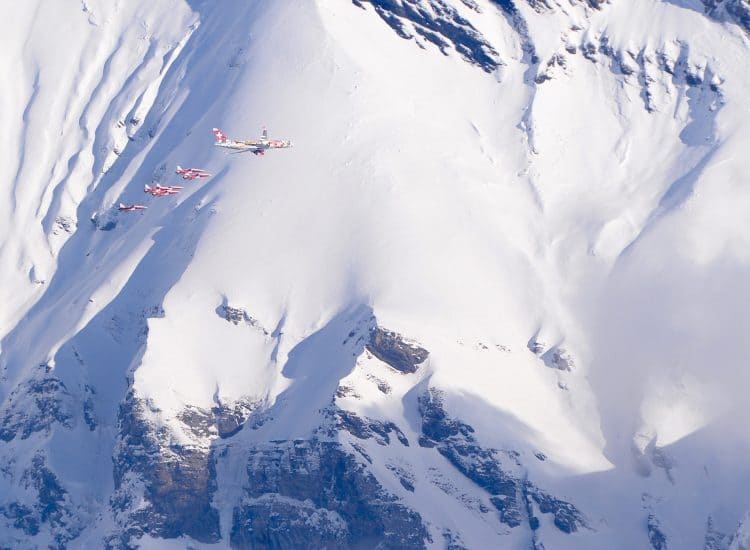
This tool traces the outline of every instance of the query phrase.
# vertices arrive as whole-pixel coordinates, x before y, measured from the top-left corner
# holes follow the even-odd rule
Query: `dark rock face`
[[[702,0],[706,8],[707,12],[713,15],[718,15],[718,10],[723,6],[727,13],[742,27],[750,33],[750,3],[746,0]]]
[[[499,520],[510,527],[518,527],[526,517],[532,530],[537,530],[540,521],[534,515],[534,502],[541,513],[554,515],[554,523],[562,532],[571,533],[586,525],[583,515],[572,504],[555,498],[540,490],[527,480],[519,462],[517,453],[484,448],[480,446],[473,436],[474,430],[471,426],[448,416],[444,406],[444,394],[435,388],[431,388],[419,398],[419,408],[422,419],[422,438],[419,444],[425,447],[433,447],[464,475],[491,494],[490,501],[499,513]],[[503,466],[508,463],[509,468]]]
[[[431,387],[428,391],[419,398],[419,409],[422,420],[422,431],[425,437],[435,442],[444,441],[459,435],[459,439],[467,440],[471,438],[475,430],[469,425],[448,417],[443,404],[444,395],[441,391]]]
[[[96,393],[94,389],[90,386],[86,384],[85,389],[85,396],[83,404],[83,418],[90,431],[94,431],[97,426],[96,415],[94,409],[94,404],[93,397]]]
[[[653,514],[649,514],[647,521],[647,529],[649,541],[653,550],[667,550],[667,539],[661,530],[659,521]]]
[[[209,411],[194,407],[187,407],[179,416],[180,420],[184,423],[187,429],[199,438],[209,438],[218,436],[223,439],[231,437],[240,431],[251,414],[259,407],[260,403],[247,400],[240,400],[231,404],[224,404],[219,402]]]
[[[412,472],[393,464],[386,464],[387,469],[395,474],[398,479],[402,487],[406,490],[413,493],[415,490],[414,480],[414,475]]]
[[[539,59],[536,53],[536,48],[531,38],[526,20],[515,4],[513,0],[493,0],[499,7],[503,15],[511,27],[515,30],[518,35],[524,55],[523,61],[533,69],[539,63]],[[537,11],[550,7],[546,0],[528,0],[532,7]]]
[[[104,211],[106,212],[94,213],[90,219],[95,229],[102,231],[110,231],[116,228],[117,224],[117,211]]]
[[[395,434],[400,443],[405,446],[409,446],[408,440],[401,430],[392,422],[383,422],[368,418],[363,418],[352,412],[339,409],[336,409],[330,413],[334,421],[334,425],[337,430],[344,430],[350,433],[359,439],[369,439],[374,438],[377,443],[381,445],[390,445],[390,440],[389,434]]]
[[[445,457],[463,474],[491,494],[490,500],[499,513],[499,518],[501,522],[511,527],[516,527],[522,524],[524,516],[523,507],[524,485],[522,480],[509,474],[502,469],[496,457],[496,451],[484,449],[472,443],[462,444],[438,445],[438,451]]]
[[[541,513],[554,515],[554,524],[562,531],[566,533],[572,533],[578,530],[579,526],[585,526],[585,521],[581,514],[574,506],[567,502],[555,498],[534,487],[529,485],[527,492],[538,506]]]
[[[32,487],[37,493],[37,502],[35,507],[41,522],[48,523],[53,527],[64,528],[69,527],[70,513],[69,509],[70,505],[67,493],[61,486],[57,477],[46,467],[45,460],[43,454],[38,454],[33,458],[31,467],[25,471],[22,481],[27,487]],[[74,528],[70,538],[76,537],[81,527]],[[68,538],[62,535],[62,539]]]
[[[446,550],[469,550],[462,543],[460,537],[449,530],[445,530],[442,534],[446,545]]]
[[[148,533],[156,537],[171,538],[187,535],[201,542],[216,542],[220,539],[218,513],[210,504],[216,485],[215,463],[211,450],[205,446],[173,444],[167,427],[157,428],[147,420],[147,404],[131,395],[120,408],[120,427],[121,441],[115,456],[114,473],[116,493],[112,504],[122,531],[121,541],[127,546],[130,539]],[[190,409],[182,415],[181,420],[196,438],[209,433],[213,427],[212,414]],[[143,484],[143,494],[133,488],[135,478]],[[134,506],[142,498],[147,502]]]
[[[416,344],[407,340],[397,333],[376,326],[370,332],[369,339],[365,348],[376,357],[400,372],[407,374],[416,372],[417,368],[429,357],[429,352]]]
[[[159,538],[174,538],[186,535],[200,542],[211,543],[221,540],[218,511],[212,506],[212,498],[217,488],[216,473],[216,455],[211,443],[219,438],[228,438],[239,431],[259,403],[239,401],[230,405],[219,402],[210,410],[187,406],[177,417],[179,428],[158,427],[150,418],[158,418],[160,412],[145,401],[130,394],[121,406],[119,415],[120,437],[114,459],[115,494],[111,502],[118,526],[117,531],[108,542],[113,547],[128,546],[146,533]],[[181,429],[181,437],[176,438],[173,429]]]
[[[707,520],[706,533],[703,550],[728,550],[731,540],[730,536],[715,529],[711,516],[709,516]]]
[[[241,504],[234,510],[231,543],[234,548],[423,548],[429,537],[419,515],[398,502],[397,498],[385,491],[377,480],[340,443],[309,440],[260,445],[251,450],[247,467],[247,488]]]
[[[305,501],[290,502],[286,499],[270,495],[235,509],[233,517],[233,528],[231,542],[233,548],[253,549],[258,548],[347,548],[346,540],[346,525],[338,514],[319,509]],[[300,530],[298,525],[314,525],[315,527]]]
[[[543,11],[552,9],[552,7],[547,0],[527,0],[527,2],[535,11],[539,12],[543,12]],[[498,1],[500,0],[495,0]]]
[[[213,417],[219,437],[223,439],[231,437],[240,431],[251,414],[260,404],[248,401],[239,401],[231,405],[224,405],[220,403],[216,406],[212,408]]]
[[[39,533],[40,523],[38,516],[33,509],[25,505],[14,502],[6,506],[0,507],[0,511],[6,519],[12,520],[13,527],[20,530],[27,536],[34,536]]]
[[[448,47],[452,47],[468,62],[481,68],[487,72],[491,72],[500,66],[498,53],[478,31],[452,7],[442,0],[427,0],[429,10],[418,0],[352,0],[355,5],[362,7],[366,4],[372,5],[377,14],[400,36],[405,39],[414,39],[413,31],[427,41],[435,45],[446,55]],[[473,10],[477,6],[468,4]]]
[[[403,487],[407,490],[413,493],[415,489],[413,483],[408,480],[404,478],[399,478],[399,480],[402,486]]]
[[[63,382],[57,378],[45,375],[39,378],[30,380],[22,384],[12,392],[8,398],[6,405],[0,416],[0,440],[8,442],[16,438],[27,439],[32,433],[43,432],[48,435],[53,424],[58,423],[67,428],[72,428],[73,410],[73,401]]]
[[[55,545],[49,547],[63,548],[80,534],[83,527],[75,512],[75,507],[68,494],[57,477],[47,466],[44,454],[40,452],[34,456],[29,467],[25,469],[20,479],[20,486],[33,496],[34,504],[15,502],[0,505],[0,515],[9,521],[9,526],[22,532],[25,537],[25,543],[31,547],[29,537],[34,537],[43,529],[51,534]]]
[[[229,305],[226,299],[224,299],[223,303],[216,308],[216,313],[227,321],[237,325],[241,323],[246,324],[259,330],[266,336],[270,333],[261,325],[259,321],[251,316],[245,309],[237,307],[233,307]]]
[[[542,84],[547,81],[552,79],[552,73],[557,66],[563,69],[567,68],[567,61],[564,55],[560,54],[554,54],[546,63],[543,69],[540,70],[534,80],[536,84]]]
[[[374,383],[380,392],[387,395],[391,393],[392,389],[390,385],[385,381],[371,374],[367,376],[367,379]]]
[[[76,228],[77,224],[74,218],[67,216],[59,216],[55,218],[53,233],[58,235],[62,231],[69,234],[73,232]]]
[[[726,7],[728,13],[733,16],[740,25],[746,30],[750,32],[750,4],[745,0],[728,0]]]
[[[540,12],[546,9],[547,10],[553,9],[553,3],[548,0],[526,0],[529,5],[537,11]],[[608,0],[571,0],[571,4],[575,2],[586,5],[589,7],[600,10],[602,6]],[[511,0],[495,0],[501,3],[505,2],[511,4]]]
[[[521,525],[524,517],[523,496],[522,492],[523,484],[522,480],[508,474],[501,469],[495,450],[481,448],[473,438],[474,429],[465,423],[449,418],[443,404],[444,394],[435,388],[431,388],[419,398],[419,408],[422,419],[422,432],[424,436],[419,444],[434,447],[463,474],[492,495],[490,500],[498,511],[500,521],[513,528]]]

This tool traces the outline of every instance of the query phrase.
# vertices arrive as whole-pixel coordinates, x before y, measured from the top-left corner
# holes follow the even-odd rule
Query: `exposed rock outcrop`
[[[454,8],[442,0],[427,0],[424,4],[416,0],[351,0],[355,5],[364,8],[366,4],[372,5],[376,13],[400,36],[405,39],[421,38],[437,46],[443,54],[447,54],[448,48],[452,48],[468,62],[490,73],[501,65],[498,53],[480,32]],[[469,4],[476,11],[476,4]]]
[[[4,408],[0,414],[0,440],[8,442],[16,438],[27,439],[32,434],[38,432],[49,433],[53,424],[57,423],[66,428],[72,428],[74,413],[74,402],[64,383],[59,379],[46,373],[20,384],[8,397]]]
[[[709,14],[720,17],[722,8],[727,13],[729,17],[740,25],[746,31],[750,32],[750,3],[746,0],[702,0]]]
[[[230,543],[237,548],[349,548],[353,547],[422,548],[430,537],[419,515],[399,502],[396,497],[386,492],[375,477],[339,443],[311,440],[261,444],[251,450],[246,470],[248,478],[244,498],[235,510]]]
[[[519,527],[525,518],[533,531],[539,527],[539,521],[535,516],[536,509],[543,514],[552,514],[557,528],[566,533],[571,533],[587,525],[583,516],[574,505],[551,496],[538,488],[528,480],[527,475],[520,462],[518,453],[481,447],[473,436],[474,430],[470,425],[448,416],[444,406],[444,393],[437,389],[431,388],[419,398],[419,409],[422,421],[422,437],[419,444],[425,447],[433,447],[464,475],[490,494],[490,502],[498,511],[500,521],[510,527]]]
[[[706,530],[706,534],[704,542],[704,550],[728,550],[730,541],[730,536],[717,530],[714,525],[713,519],[709,516],[707,520]]]
[[[242,323],[255,328],[267,336],[269,335],[268,331],[264,328],[258,320],[253,317],[243,308],[230,306],[225,298],[223,303],[217,307],[216,312],[219,316],[232,323],[235,325]]]
[[[527,345],[528,349],[542,360],[547,367],[562,371],[571,372],[575,367],[575,362],[568,350],[559,346],[548,347],[546,343],[535,340],[531,340]]]
[[[527,500],[531,498],[542,514],[552,514],[554,517],[554,523],[557,528],[564,532],[569,534],[575,532],[582,526],[586,525],[583,517],[576,507],[565,501],[555,498],[548,494],[540,490],[527,482],[525,487],[527,495]],[[535,519],[532,513],[531,518]]]
[[[253,411],[259,407],[260,403],[243,399],[232,404],[226,404],[218,403],[211,410],[218,435],[221,439],[229,438],[241,430]]]
[[[343,430],[353,435],[359,439],[369,439],[374,438],[377,443],[381,445],[390,445],[390,435],[394,434],[400,443],[405,446],[409,446],[409,441],[401,430],[392,422],[385,422],[367,418],[363,418],[352,412],[335,408],[329,413],[333,420],[335,430]]]
[[[18,530],[21,535],[17,540],[21,546],[31,547],[31,540],[43,529],[50,533],[56,548],[65,548],[69,542],[78,537],[84,526],[76,512],[77,508],[71,500],[67,490],[63,487],[61,482],[47,465],[45,455],[39,451],[32,459],[30,465],[24,470],[20,480],[20,485],[29,499],[24,502],[3,502],[0,496],[0,516],[7,521],[7,527]],[[9,541],[10,533],[5,532],[5,539]]]
[[[429,352],[414,342],[407,339],[395,332],[377,326],[370,330],[369,338],[365,346],[370,353],[396,370],[405,374],[415,373],[418,368],[429,356]]]
[[[667,538],[664,534],[661,529],[660,523],[655,515],[649,514],[647,521],[647,533],[649,542],[653,550],[667,550]]]
[[[121,531],[119,536],[123,544],[130,544],[131,539],[141,537],[145,532],[155,537],[172,538],[187,535],[200,542],[216,542],[220,539],[218,513],[212,506],[211,500],[216,487],[216,477],[213,453],[204,438],[214,429],[212,413],[191,410],[182,415],[185,431],[192,436],[192,444],[174,442],[169,428],[163,425],[159,426],[151,420],[160,412],[131,394],[121,407],[119,418],[121,438],[114,459],[115,494],[111,503]]]

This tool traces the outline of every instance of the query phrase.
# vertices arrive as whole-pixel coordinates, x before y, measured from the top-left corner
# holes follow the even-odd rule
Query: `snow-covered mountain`
[[[8,27],[0,39],[0,121],[0,548],[565,548],[742,549],[750,539],[750,437],[747,426],[750,243],[748,169],[750,130],[750,4],[747,0],[206,0],[30,2],[4,4]],[[266,124],[271,137],[292,138],[296,147],[263,155],[227,154],[213,146],[212,126],[241,139],[255,138]],[[175,197],[146,197],[144,183],[185,185]],[[180,183],[177,165],[205,167],[213,177]],[[143,212],[118,212],[119,202],[147,204]]]

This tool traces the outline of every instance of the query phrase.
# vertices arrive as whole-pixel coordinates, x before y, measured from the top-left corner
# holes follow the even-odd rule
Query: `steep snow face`
[[[296,546],[511,547],[526,548],[743,547],[747,480],[744,389],[749,381],[741,341],[747,329],[750,194],[743,187],[750,106],[746,1],[383,0],[215,3],[83,2],[80,8],[39,2],[9,7],[18,27],[3,37],[2,148],[0,366],[0,542],[4,545],[148,545]],[[265,124],[271,137],[291,138],[296,146],[263,155],[229,154],[212,147],[212,126],[240,139],[255,139]],[[185,183],[178,196],[143,198],[144,183],[177,184],[177,165],[207,168],[213,176]],[[146,203],[142,212],[117,212],[117,203]]]

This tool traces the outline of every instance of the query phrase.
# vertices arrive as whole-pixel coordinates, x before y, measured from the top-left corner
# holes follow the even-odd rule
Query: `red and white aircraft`
[[[125,211],[127,212],[143,210],[147,209],[147,206],[138,204],[133,204],[129,206],[124,204],[125,203],[120,203],[118,209],[120,211]]]
[[[156,186],[149,186],[148,184],[144,185],[144,192],[149,193],[153,196],[164,196],[176,194],[184,187],[180,186],[162,186],[157,183]]]
[[[213,132],[215,136],[216,140],[214,144],[216,146],[234,150],[235,153],[247,152],[251,152],[256,155],[264,155],[265,151],[269,149],[289,148],[293,146],[290,140],[268,140],[267,130],[263,127],[261,139],[257,140],[235,140],[227,137],[222,131],[217,128],[213,128]]]
[[[176,173],[184,179],[194,180],[193,179],[208,177],[212,175],[206,171],[202,169],[196,168],[184,168],[178,165],[176,168]]]

